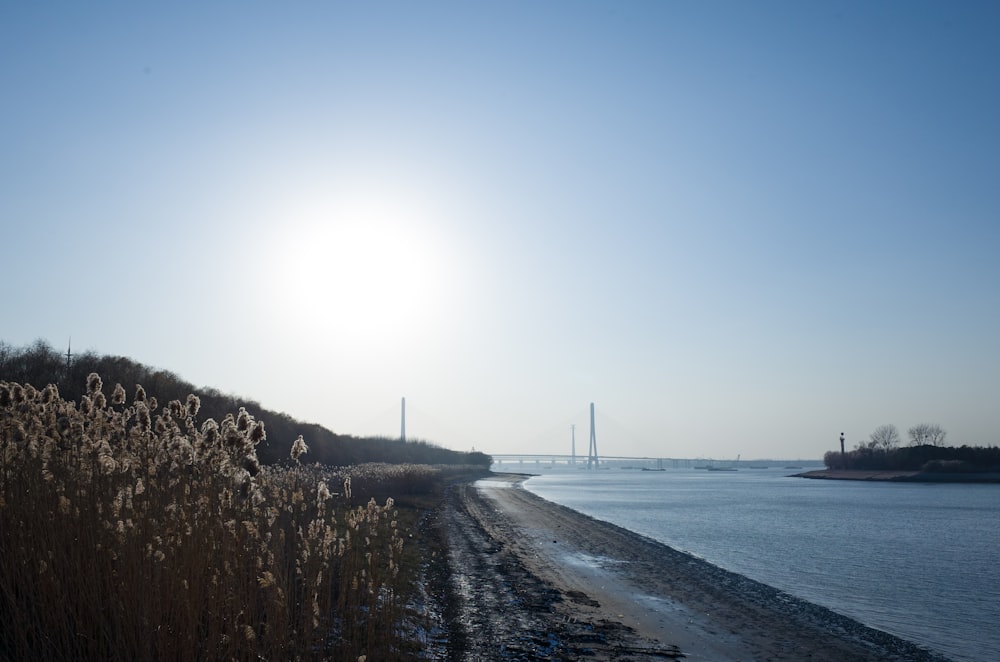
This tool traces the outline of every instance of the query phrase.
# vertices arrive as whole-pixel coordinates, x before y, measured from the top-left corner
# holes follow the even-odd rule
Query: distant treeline
[[[937,473],[974,473],[1000,471],[1000,447],[974,447],[970,446],[950,447],[927,445],[915,445],[887,449],[864,446],[848,451],[842,455],[840,451],[828,451],[824,457],[824,464],[830,469],[865,470],[921,471]]]
[[[295,420],[287,414],[264,409],[258,402],[233,395],[224,394],[213,388],[198,388],[169,371],[151,368],[126,357],[101,355],[91,352],[66,356],[41,339],[26,347],[16,348],[0,340],[0,380],[32,385],[40,389],[49,384],[56,385],[62,398],[78,402],[86,392],[88,375],[93,372],[98,374],[110,389],[117,383],[123,386],[131,399],[140,384],[149,396],[155,397],[161,407],[173,400],[184,402],[188,394],[195,394],[202,400],[198,420],[210,418],[220,421],[227,415],[243,407],[265,425],[266,439],[257,448],[258,459],[265,464],[288,462],[293,441],[301,434],[310,449],[302,460],[336,466],[343,466],[374,462],[394,464],[475,465],[488,468],[492,461],[490,456],[480,452],[461,452],[443,448],[424,441],[403,441],[384,437],[360,437],[335,433],[319,425]]]

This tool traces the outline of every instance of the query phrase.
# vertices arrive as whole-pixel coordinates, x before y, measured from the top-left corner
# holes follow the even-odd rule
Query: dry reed
[[[358,659],[390,659],[402,656],[405,612],[398,578],[403,546],[393,500],[384,494],[393,486],[407,493],[432,478],[433,468],[379,465],[338,469],[301,465],[300,459],[308,450],[301,438],[292,446],[294,461],[283,467],[262,467],[254,450],[266,437],[263,425],[244,409],[221,420],[197,423],[198,397],[169,402],[162,408],[138,386],[130,403],[124,388],[116,384],[108,399],[99,375],[91,374],[86,395],[77,404],[62,399],[53,385],[42,388],[0,381],[0,649],[0,659]]]

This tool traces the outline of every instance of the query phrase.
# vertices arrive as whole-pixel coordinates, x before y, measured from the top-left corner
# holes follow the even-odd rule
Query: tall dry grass
[[[261,467],[254,448],[266,437],[263,425],[244,409],[219,421],[196,422],[200,401],[194,396],[161,407],[138,386],[130,399],[119,384],[106,396],[99,375],[91,374],[86,395],[77,403],[62,400],[56,389],[0,382],[0,624],[0,659],[103,660],[172,659],[390,659],[403,656],[403,599],[397,578],[403,545],[392,498],[360,500],[356,495],[383,494],[393,486],[405,490],[429,478],[431,468],[378,466],[336,470],[301,465],[306,443],[298,439],[287,467]]]

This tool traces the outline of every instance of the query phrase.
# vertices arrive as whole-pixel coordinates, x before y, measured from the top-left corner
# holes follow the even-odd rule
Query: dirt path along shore
[[[921,662],[946,660],[913,644],[725,570],[634,533],[540,499],[520,486],[523,476],[501,475],[472,484],[454,485],[437,524],[446,543],[449,584],[446,610],[449,660],[669,660],[811,662],[893,661]]]

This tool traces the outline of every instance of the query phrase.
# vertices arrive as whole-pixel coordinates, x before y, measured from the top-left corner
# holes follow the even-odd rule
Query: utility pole
[[[70,336],[68,344],[66,355],[66,360],[65,371],[67,382],[69,377],[70,372],[72,355],[71,350],[71,338]]]

